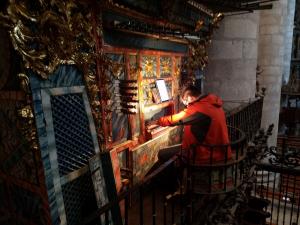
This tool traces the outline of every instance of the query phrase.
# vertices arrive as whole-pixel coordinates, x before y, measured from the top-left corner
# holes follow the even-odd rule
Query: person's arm
[[[190,115],[187,110],[186,108],[178,113],[173,115],[163,117],[158,120],[158,125],[163,126],[172,126],[179,125],[183,124],[183,120],[189,116]]]

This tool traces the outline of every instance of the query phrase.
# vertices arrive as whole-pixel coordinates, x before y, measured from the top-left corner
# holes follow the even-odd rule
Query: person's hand
[[[149,120],[145,122],[145,125],[148,126],[154,125],[158,125],[158,120]]]

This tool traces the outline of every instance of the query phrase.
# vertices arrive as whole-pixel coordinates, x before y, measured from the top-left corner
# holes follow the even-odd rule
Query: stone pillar
[[[289,0],[287,3],[287,17],[285,21],[285,26],[284,24],[285,29],[284,50],[284,59],[283,78],[283,82],[286,83],[288,82],[290,75],[291,61],[292,51],[293,39],[294,19],[296,7],[296,0]]]
[[[236,16],[228,16],[223,20],[219,29],[215,31],[210,49],[209,50],[209,63],[204,72],[205,77],[204,84],[204,91],[215,93],[222,97],[225,102],[225,109],[230,109],[239,105],[235,104],[231,102],[249,101],[250,98],[254,98],[256,89],[256,71],[257,61],[258,31],[259,13],[258,12]]]
[[[293,0],[294,8],[290,0],[282,0],[273,2],[273,10],[265,10],[260,12],[259,40],[258,63],[263,71],[259,81],[261,87],[266,87],[266,95],[264,101],[262,121],[261,127],[265,128],[272,123],[275,125],[273,134],[269,141],[269,145],[276,145],[279,116],[280,106],[281,87],[284,70],[288,66],[284,64],[290,59],[291,41],[284,39],[287,38],[293,38],[286,35],[287,29],[290,29],[290,24],[288,27],[286,23],[293,21],[293,19],[288,19],[294,17],[295,2]],[[284,59],[285,54],[288,55],[288,59]]]

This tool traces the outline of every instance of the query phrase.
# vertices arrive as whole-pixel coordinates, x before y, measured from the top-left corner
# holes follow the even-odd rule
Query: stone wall
[[[273,10],[265,10],[260,12],[259,40],[258,63],[261,67],[263,71],[259,81],[261,86],[266,87],[266,94],[264,102],[262,121],[262,126],[264,128],[273,123],[275,125],[273,135],[268,142],[272,145],[276,145],[277,132],[280,107],[280,103],[281,87],[283,75],[289,67],[291,54],[292,40],[292,34],[290,34],[292,27],[294,14],[295,6],[295,1],[281,0],[273,3]]]
[[[219,29],[215,32],[213,41],[209,50],[209,63],[205,71],[204,92],[212,92],[221,96],[227,103],[224,107],[229,109],[238,105],[232,103],[234,102],[247,101],[255,96],[256,78],[258,30],[259,14],[255,13],[242,15],[225,17]]]

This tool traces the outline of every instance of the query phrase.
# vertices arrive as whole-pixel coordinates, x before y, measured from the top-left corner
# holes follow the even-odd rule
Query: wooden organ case
[[[146,125],[148,121],[156,120],[163,116],[170,115],[177,112],[179,107],[178,103],[179,83],[179,79],[181,63],[185,55],[181,53],[150,50],[138,50],[126,48],[114,47],[105,45],[105,52],[116,64],[115,69],[110,73],[116,73],[110,75],[112,83],[110,93],[112,93],[111,100],[111,118],[109,126],[109,138],[111,147],[119,146],[136,145],[152,139],[158,136],[170,128],[166,127],[162,127],[155,125]],[[170,99],[166,100],[161,99],[156,83],[158,79],[164,81]]]
[[[179,110],[179,85],[181,64],[185,57],[184,53],[160,51],[156,50],[142,50],[108,46],[106,43],[105,48],[105,54],[116,63],[115,68],[110,73],[111,80],[110,93],[112,93],[110,103],[111,101],[110,119],[108,123],[109,148],[117,150],[120,160],[120,165],[131,169],[134,179],[133,184],[143,177],[156,161],[157,153],[161,147],[179,143],[181,139],[181,130],[173,127],[147,126],[147,121],[156,120],[163,116],[175,113]],[[156,84],[157,79],[164,81],[169,99],[164,101],[160,98]]]
[[[107,130],[105,134],[106,148],[116,150],[120,160],[120,165],[132,170],[133,183],[137,182],[144,177],[156,161],[158,151],[162,148],[171,145],[181,143],[181,127],[172,127],[148,126],[148,122],[179,111],[179,98],[181,77],[183,73],[187,74],[187,57],[189,53],[189,41],[176,37],[177,32],[185,32],[186,28],[181,25],[169,23],[167,24],[148,15],[125,7],[108,7],[103,11],[103,30],[102,49],[113,63],[112,68],[108,71],[109,84],[107,107],[103,117],[106,121]],[[164,80],[169,99],[161,99],[156,86],[156,80]],[[170,35],[165,36],[168,32]]]

